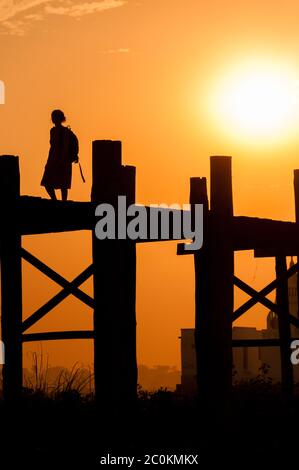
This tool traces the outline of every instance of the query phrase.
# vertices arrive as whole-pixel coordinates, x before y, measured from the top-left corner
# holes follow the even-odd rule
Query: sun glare
[[[230,74],[220,83],[215,87],[212,106],[213,113],[226,133],[232,134],[236,137],[244,138],[249,137],[261,140],[282,138],[294,129],[298,123],[298,82],[294,74],[287,68],[277,66],[260,64],[250,64],[249,66],[241,67]]]

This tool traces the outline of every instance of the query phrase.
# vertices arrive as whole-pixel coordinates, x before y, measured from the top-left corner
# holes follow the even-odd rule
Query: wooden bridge
[[[126,405],[135,402],[137,385],[136,340],[136,244],[149,241],[168,242],[160,235],[154,239],[98,240],[94,231],[96,223],[95,210],[99,203],[109,203],[116,206],[118,196],[126,195],[128,205],[135,204],[135,167],[122,165],[121,141],[94,141],[93,146],[93,176],[91,202],[55,201],[20,195],[20,181],[18,157],[0,156],[1,265],[2,339],[5,345],[5,364],[3,368],[4,397],[8,400],[18,399],[22,389],[22,343],[28,341],[90,339],[94,341],[95,394],[100,403]],[[178,255],[194,255],[195,291],[195,330],[199,391],[203,402],[214,400],[222,404],[229,399],[232,386],[232,347],[276,346],[280,348],[283,391],[290,396],[293,388],[293,372],[290,360],[291,324],[299,329],[299,317],[289,314],[287,279],[298,271],[298,263],[287,270],[286,256],[297,256],[299,252],[299,169],[294,172],[296,222],[286,222],[233,215],[231,157],[211,157],[210,192],[210,204],[208,200],[206,178],[191,178],[190,191],[191,213],[193,217],[195,204],[204,204],[204,245],[198,252],[185,251],[183,243],[178,244]],[[93,259],[91,265],[70,282],[23,248],[22,236],[78,230],[92,230]],[[94,311],[94,328],[90,331],[58,331],[43,333],[31,333],[27,330],[70,295],[74,295]],[[278,314],[280,339],[232,340],[232,323],[258,302]],[[60,286],[62,290],[24,320],[22,310],[22,259],[26,260]],[[256,257],[276,257],[276,279],[259,292],[234,275],[234,251],[253,250]],[[234,312],[234,285],[248,294],[251,298]],[[81,290],[80,285],[93,275],[94,293],[93,298]],[[266,296],[276,288],[277,303],[273,303]]]

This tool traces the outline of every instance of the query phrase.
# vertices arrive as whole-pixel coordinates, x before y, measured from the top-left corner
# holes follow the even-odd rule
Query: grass
[[[48,357],[45,359],[43,353],[39,353],[31,352],[32,360],[31,373],[24,377],[24,394],[45,397],[55,400],[67,395],[71,395],[79,397],[87,397],[91,400],[94,396],[94,374],[89,367],[88,369],[84,368],[77,363],[74,364],[71,369],[67,369],[61,368],[54,380],[50,380],[50,371]]]
[[[118,455],[142,455],[146,453],[190,454],[199,452],[201,464],[200,468],[213,468],[216,464],[220,469],[226,464],[239,466],[245,463],[267,468],[274,462],[286,467],[288,459],[297,457],[297,429],[299,421],[299,397],[295,396],[292,401],[284,401],[279,392],[279,386],[272,383],[268,376],[267,368],[263,367],[255,380],[239,381],[234,385],[232,406],[221,416],[215,415],[211,409],[203,411],[199,406],[197,399],[189,400],[163,388],[150,392],[138,387],[137,407],[133,410],[122,410],[118,414],[105,403],[95,404],[93,389],[93,375],[85,376],[77,363],[70,371],[62,370],[54,384],[49,379],[49,365],[47,360],[39,355],[33,355],[31,375],[25,384],[23,398],[20,403],[11,405],[0,402],[0,441],[1,455],[9,454],[11,467],[15,457],[21,456],[22,462],[37,463],[42,467],[45,462],[51,463],[54,469],[83,462],[85,468],[96,468],[97,457],[108,453]]]

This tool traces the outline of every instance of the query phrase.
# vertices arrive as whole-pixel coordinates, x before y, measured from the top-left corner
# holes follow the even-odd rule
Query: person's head
[[[63,111],[57,109],[57,110],[52,111],[51,116],[52,122],[56,125],[60,125],[63,121],[64,123],[66,119],[64,114]]]

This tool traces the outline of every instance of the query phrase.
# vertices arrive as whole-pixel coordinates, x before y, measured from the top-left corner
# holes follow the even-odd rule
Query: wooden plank
[[[2,337],[5,347],[5,363],[3,367],[3,391],[5,400],[15,400],[20,397],[22,388],[22,340],[21,336],[22,314],[22,275],[20,249],[21,249],[21,236],[18,230],[17,221],[16,206],[20,193],[20,186],[19,163],[18,157],[12,156],[0,156],[0,213],[1,221],[0,242],[1,246],[0,250],[1,260],[1,311]]]
[[[22,196],[19,200],[17,206],[19,228],[22,235],[29,235],[51,233],[56,233],[68,231],[90,230],[94,227],[95,221],[94,212],[95,214],[95,205],[89,202],[57,201],[34,197]]]
[[[19,228],[22,235],[81,230],[93,230],[96,222],[95,213],[95,209],[97,204],[88,202],[60,201],[54,201],[35,197],[21,196],[17,204]],[[232,227],[233,245],[235,251],[244,250],[265,250],[271,254],[280,253],[286,255],[295,255],[298,251],[299,230],[296,223],[250,217],[236,216],[232,218]],[[150,239],[148,228],[148,237],[144,240],[136,240],[136,243],[142,243],[173,240],[172,236],[166,239],[161,237]],[[151,208],[151,210],[161,211],[164,214],[169,213],[169,210],[157,209]],[[211,223],[211,213],[207,217],[206,225]],[[146,206],[149,221],[150,207]],[[183,211],[179,211],[182,219]],[[172,226],[170,222],[170,233],[172,230]],[[108,202],[108,198],[102,200]],[[192,252],[187,252],[186,254],[192,254]]]
[[[18,214],[18,221],[20,230],[23,235],[29,235],[49,233],[57,233],[66,231],[93,230],[98,219],[95,216],[95,211],[97,204],[93,202],[54,201],[35,197],[22,196],[17,206]],[[184,214],[189,211],[173,209],[167,209],[144,206],[147,213],[147,239],[137,239],[134,243],[142,243],[164,241],[174,240],[172,235],[173,225],[173,218],[172,214],[178,214],[181,220],[181,228]],[[157,238],[150,238],[150,212],[158,214],[162,214],[162,217],[157,216],[159,233],[161,232],[161,219],[164,218],[169,218],[169,229],[171,237],[163,238],[158,234]],[[109,199],[102,200],[109,203]],[[129,222],[133,217],[128,217]]]
[[[284,257],[291,256],[295,256],[295,247],[293,246],[290,247],[286,244],[278,246],[274,248],[269,248],[255,249],[254,252],[254,257],[257,258],[264,258],[269,257],[274,258],[277,256],[286,256]]]
[[[275,259],[277,277],[279,281],[276,291],[276,299],[278,311],[278,322],[280,342],[281,373],[282,390],[287,397],[291,397],[293,392],[293,367],[290,359],[291,351],[291,334],[289,318],[289,306],[288,283],[285,278],[287,270],[286,257],[280,256]]]
[[[70,295],[71,295],[74,288],[79,286],[85,282],[93,273],[93,265],[91,265],[87,268],[62,290],[54,296],[35,312],[23,321],[22,328],[23,332],[31,327],[57,306],[65,299]]]
[[[234,251],[259,249],[272,250],[275,254],[275,250],[279,250],[282,245],[288,246],[288,251],[298,250],[299,230],[296,223],[267,219],[263,219],[251,217],[235,216],[233,219],[232,228]]]
[[[295,223],[275,220],[241,216],[234,216],[232,220],[232,225],[231,232],[233,240],[233,247],[234,251],[255,250],[255,256],[259,257],[270,256],[274,256],[280,254],[287,256],[295,255],[298,251],[299,229]],[[180,244],[178,246],[178,255],[184,255],[193,254],[190,252],[185,252]],[[209,212],[205,227],[212,225],[212,216]]]
[[[64,340],[87,339],[94,339],[94,330],[88,331],[87,329],[86,331],[82,330],[83,331],[57,331],[53,332],[31,333],[32,334],[26,333],[22,335],[22,341],[25,342],[45,341],[60,340]]]

